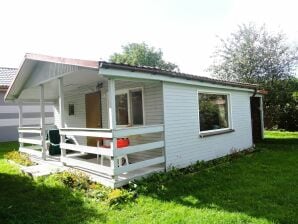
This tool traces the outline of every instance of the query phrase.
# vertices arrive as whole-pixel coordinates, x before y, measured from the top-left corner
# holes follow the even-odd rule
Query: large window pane
[[[220,129],[229,127],[228,114],[228,108],[227,95],[208,94],[200,93],[199,94],[199,109],[200,127],[200,131],[204,131]]]
[[[128,97],[126,93],[124,94],[122,94],[116,95],[116,124],[119,125],[128,125]]]
[[[143,108],[142,95],[142,91],[140,90],[136,91],[133,91],[129,94],[131,94],[131,110],[132,124],[135,125],[142,125],[143,123]]]

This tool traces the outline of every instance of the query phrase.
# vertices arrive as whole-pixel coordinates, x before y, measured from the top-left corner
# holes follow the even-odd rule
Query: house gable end
[[[24,88],[28,88],[36,86],[53,79],[61,77],[67,73],[69,73],[74,72],[79,70],[78,66],[62,64],[53,63],[45,62],[38,62],[35,66],[32,73],[31,73],[24,86]]]

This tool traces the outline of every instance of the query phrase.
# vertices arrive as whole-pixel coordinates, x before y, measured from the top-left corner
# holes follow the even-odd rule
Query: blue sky
[[[24,54],[28,52],[76,58],[97,60],[101,59],[107,60],[112,53],[121,51],[121,45],[133,42],[145,42],[155,47],[163,50],[165,59],[180,65],[181,71],[198,75],[205,75],[204,71],[211,63],[210,57],[219,41],[216,36],[225,37],[237,28],[237,24],[252,22],[259,24],[266,24],[271,31],[283,30],[288,36],[290,41],[296,42],[298,38],[298,27],[295,22],[298,21],[297,6],[295,1],[287,0],[280,1],[258,0],[179,0],[117,0],[102,1],[88,0],[59,0],[28,0],[24,1],[12,0],[0,2],[1,11],[0,16],[0,66],[17,67],[21,61]]]

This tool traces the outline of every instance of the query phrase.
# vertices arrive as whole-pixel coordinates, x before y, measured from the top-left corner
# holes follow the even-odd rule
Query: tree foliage
[[[121,47],[123,51],[122,53],[114,53],[110,58],[110,62],[129,64],[129,65],[138,66],[145,66],[156,67],[167,70],[174,71],[179,71],[179,69],[177,65],[173,63],[169,62],[166,62],[163,58],[163,53],[160,49],[156,49],[153,47],[149,47],[147,44],[143,43],[131,43]]]
[[[279,129],[283,129],[291,131],[298,131],[298,99],[296,96],[298,89],[298,78],[288,78],[290,79],[278,80],[269,85],[266,85],[265,88],[269,89],[269,93],[265,96],[264,101],[265,121],[266,127],[271,128],[275,126],[279,128]]]
[[[288,43],[285,35],[281,32],[275,33],[269,33],[265,26],[258,27],[253,24],[243,25],[239,26],[237,31],[233,33],[226,39],[221,39],[220,44],[214,53],[213,57],[214,61],[209,70],[216,78],[232,81],[237,81],[257,84],[262,88],[268,90],[268,95],[264,97],[265,120],[265,124],[267,128],[271,128],[275,126],[290,130],[298,130],[298,125],[287,121],[290,118],[295,118],[297,121],[298,111],[297,100],[292,94],[298,90],[297,81],[294,76],[297,69],[298,53],[297,47],[293,47]]]

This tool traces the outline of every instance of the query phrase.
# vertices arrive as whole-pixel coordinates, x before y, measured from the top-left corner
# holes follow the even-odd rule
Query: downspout
[[[103,77],[103,75],[100,70],[101,70],[101,69],[103,66],[103,62],[101,61],[99,61],[98,66],[98,75],[101,77]]]

